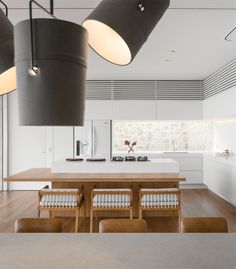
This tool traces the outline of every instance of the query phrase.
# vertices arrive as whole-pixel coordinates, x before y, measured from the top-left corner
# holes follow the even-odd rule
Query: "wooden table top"
[[[3,179],[6,182],[40,182],[40,181],[45,182],[45,181],[50,182],[123,182],[121,183],[130,182],[161,182],[165,181],[166,182],[170,181],[171,182],[176,181],[174,182],[186,181],[186,178],[179,173],[51,173],[51,168],[34,168],[12,175]]]
[[[58,269],[63,269],[67,268],[74,269],[141,269],[145,268],[152,269],[214,269],[236,269],[236,234],[155,234],[144,234],[138,234],[0,234],[0,265],[1,269],[21,269],[30,268],[39,269],[43,268]]]

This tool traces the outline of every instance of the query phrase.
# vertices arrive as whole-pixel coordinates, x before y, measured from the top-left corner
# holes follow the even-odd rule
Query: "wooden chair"
[[[80,209],[83,204],[84,208],[84,218],[85,216],[84,194],[84,188],[78,189],[49,189],[47,185],[46,187],[39,191],[39,195],[38,218],[40,217],[40,212],[45,210],[49,212],[50,219],[52,216],[52,212],[59,211],[70,211],[75,212],[76,217],[75,218],[75,232],[78,232],[78,226],[79,226],[78,222]]]
[[[180,192],[179,188],[164,188],[148,189],[140,188],[139,191],[139,219],[142,219],[143,211],[176,211],[178,212],[179,220],[181,217],[181,209]]]
[[[228,231],[228,224],[226,219],[222,217],[197,217],[193,218],[183,218],[181,222],[181,232],[186,233],[227,233]]]
[[[93,228],[93,215],[95,211],[106,211],[110,210],[115,211],[128,211],[129,213],[130,219],[132,219],[133,218],[132,207],[133,200],[132,191],[131,189],[93,189],[91,193],[91,198],[90,219],[90,232],[92,232]]]
[[[62,225],[60,220],[56,219],[49,219],[41,218],[43,219],[33,218],[20,218],[22,219],[17,219],[15,222],[15,230],[14,228],[15,233],[58,233],[62,232]]]
[[[108,219],[100,221],[99,226],[99,233],[143,233],[147,232],[147,224],[145,220],[135,219]]]

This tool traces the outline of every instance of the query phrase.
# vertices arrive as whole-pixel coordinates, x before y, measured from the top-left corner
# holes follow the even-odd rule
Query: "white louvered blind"
[[[229,64],[225,66],[204,80],[203,85],[203,98],[206,99],[212,96],[228,89],[232,87],[236,86],[236,59]]]
[[[141,80],[104,80],[100,81],[96,80],[87,81],[86,96],[86,100],[202,100],[203,96],[203,81],[187,81],[183,80],[179,81],[175,81]]]
[[[225,66],[205,79],[206,80],[91,80],[87,81],[86,90],[86,99],[89,100],[203,100],[230,88],[236,86],[236,59]]]

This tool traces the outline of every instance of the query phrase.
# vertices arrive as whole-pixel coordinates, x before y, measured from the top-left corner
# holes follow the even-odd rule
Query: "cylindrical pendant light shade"
[[[103,0],[97,7],[85,20],[82,25],[89,31],[89,43],[92,48],[105,59],[113,63],[120,65],[127,65],[132,61],[150,34],[169,6],[170,0],[146,0],[142,1],[132,0]]]
[[[14,63],[14,51],[13,30],[13,26],[2,10],[0,8],[0,95],[2,95],[12,91],[16,89],[16,73]]]
[[[87,57],[88,37],[86,29],[79,25],[70,22],[54,19],[33,19],[34,41],[34,58],[36,65],[39,69],[38,75],[33,76],[28,72],[31,65],[31,59],[30,20],[22,21],[15,26],[15,59],[17,75],[17,85],[19,112],[19,121],[20,125],[33,126],[47,125],[52,126],[79,126],[83,125],[84,111],[84,102],[87,62]]]

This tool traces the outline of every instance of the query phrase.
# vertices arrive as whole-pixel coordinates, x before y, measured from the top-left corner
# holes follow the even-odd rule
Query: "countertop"
[[[235,155],[229,156],[223,156],[223,155],[221,156],[216,153],[206,153],[202,156],[204,156],[204,158],[208,158],[213,159],[218,162],[222,163],[226,165],[228,165],[232,167],[235,167],[236,169],[236,157]]]
[[[0,234],[0,269],[25,269],[29,268],[38,269],[44,268],[57,269],[64,269],[68,268],[73,269],[141,269],[145,268],[150,269],[229,269],[236,269],[236,234],[150,234],[145,234]]]

